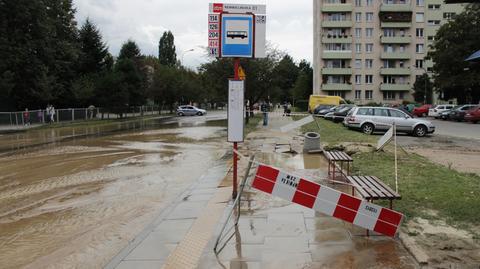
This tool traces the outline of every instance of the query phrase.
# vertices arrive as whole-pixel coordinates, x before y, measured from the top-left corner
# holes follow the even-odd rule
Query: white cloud
[[[207,25],[208,3],[216,1],[200,0],[95,0],[73,0],[77,11],[77,20],[81,25],[88,16],[99,27],[112,54],[117,55],[123,43],[130,38],[137,42],[144,54],[158,55],[158,42],[164,30],[170,30],[174,34],[178,58],[182,58],[187,66],[196,67],[207,60],[201,47],[207,46]],[[285,0],[262,0],[258,1],[244,0],[232,0],[223,2],[238,3],[267,4],[267,39],[280,49],[289,52],[297,61],[304,59],[311,61],[313,52],[313,36],[312,1],[308,0],[289,1]],[[193,48],[194,52],[185,52]]]

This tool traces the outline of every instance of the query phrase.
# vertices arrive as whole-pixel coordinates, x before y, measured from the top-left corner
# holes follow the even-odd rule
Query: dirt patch
[[[477,238],[480,233],[480,227],[473,228],[473,233],[468,231],[463,230],[447,225],[443,220],[437,220],[433,221],[420,218],[416,218],[407,222],[407,232],[415,242],[429,257],[428,262],[430,267],[435,268],[477,268],[480,263],[480,240]]]
[[[436,163],[443,165],[447,167],[461,172],[472,173],[480,174],[480,166],[478,165],[480,162],[480,149],[479,151],[459,149],[442,149],[420,148],[416,148],[408,150],[411,152],[416,153]]]

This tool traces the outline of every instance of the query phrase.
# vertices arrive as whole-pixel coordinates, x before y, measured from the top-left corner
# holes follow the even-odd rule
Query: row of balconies
[[[350,59],[354,56],[352,56],[352,52],[351,50],[341,51],[326,51],[328,50],[322,52],[322,59]],[[404,52],[382,52],[380,56],[381,59],[396,59],[400,60],[405,59],[410,59],[411,57],[410,53]]]
[[[331,83],[329,84],[322,84],[322,89],[320,90],[327,91],[352,91],[354,86],[350,83]],[[380,86],[380,90],[383,91],[410,91],[411,87],[409,83],[405,84],[389,84],[381,83]]]
[[[380,75],[391,75],[408,76],[412,74],[412,72],[410,68],[380,68]],[[323,67],[321,71],[322,76],[323,75],[352,75],[352,68],[350,67],[345,68],[341,68]]]
[[[321,9],[322,12],[326,13],[347,12],[351,12],[353,11],[353,7],[352,3],[345,3],[343,4],[340,3],[336,4],[324,4]],[[402,4],[385,4],[385,3],[380,6],[380,12],[412,12],[412,7],[410,3]]]
[[[351,20],[339,21],[327,21],[325,20],[321,22],[322,27],[325,28],[349,28],[353,27],[353,23]],[[382,27],[380,28],[409,28],[413,25],[412,24],[411,22],[381,22],[380,26]]]
[[[398,36],[392,37],[382,36],[379,41],[383,44],[408,44],[412,42],[412,37],[410,36]],[[341,44],[348,43],[352,43],[353,40],[351,36],[343,35],[345,36],[335,36],[326,35],[322,36],[322,43],[337,43]]]

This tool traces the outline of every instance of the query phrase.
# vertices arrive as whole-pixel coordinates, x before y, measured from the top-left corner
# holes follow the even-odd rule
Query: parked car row
[[[391,128],[392,124],[396,124],[397,132],[403,133],[407,133],[415,136],[422,137],[435,131],[435,127],[430,121],[418,118],[414,118],[411,114],[399,108],[381,107],[358,107],[354,105],[340,105],[333,107],[327,107],[325,106],[314,110],[314,114],[335,122],[343,122],[344,125],[350,129],[355,129],[360,130],[366,134],[371,134],[378,131],[383,132]]]
[[[433,117],[438,118],[445,120],[465,121],[469,121],[475,123],[479,121],[480,121],[480,105],[460,105],[454,107],[450,109],[446,109],[437,114],[433,113],[432,112]]]

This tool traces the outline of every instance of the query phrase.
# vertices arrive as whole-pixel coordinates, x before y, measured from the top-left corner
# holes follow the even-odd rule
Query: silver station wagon
[[[348,114],[344,121],[344,125],[353,129],[360,129],[363,133],[368,134],[378,131],[387,131],[395,123],[398,132],[401,132],[411,134],[415,136],[422,137],[435,131],[435,126],[429,121],[416,118],[413,118],[406,113],[398,109],[382,107],[355,107]]]

